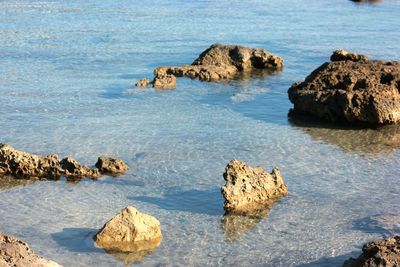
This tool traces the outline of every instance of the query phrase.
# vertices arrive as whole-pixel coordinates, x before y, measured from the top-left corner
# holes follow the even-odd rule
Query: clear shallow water
[[[373,58],[400,60],[399,1],[388,0],[376,5],[358,5],[348,1],[324,1],[245,1],[183,1],[126,3],[113,1],[2,1],[0,7],[0,141],[9,143],[20,149],[34,153],[70,155],[87,164],[93,164],[100,154],[120,157],[130,165],[130,172],[118,178],[107,177],[95,182],[87,180],[72,184],[62,181],[44,181],[0,191],[0,230],[17,236],[29,243],[36,252],[67,266],[106,266],[123,265],[122,261],[93,246],[92,235],[110,218],[128,204],[155,216],[161,221],[164,238],[159,248],[140,263],[147,266],[162,265],[196,265],[337,266],[349,257],[357,255],[363,243],[390,233],[388,227],[376,227],[371,216],[382,214],[400,215],[399,193],[400,129],[393,127],[378,130],[345,130],[299,121],[288,121],[287,113],[291,105],[287,98],[287,90],[292,83],[301,79],[327,59],[334,49],[343,48],[369,54]],[[224,84],[208,83],[179,79],[176,91],[157,92],[132,88],[135,81],[146,76],[150,78],[153,69],[160,65],[190,63],[202,51],[214,42],[241,44],[264,48],[285,58],[285,70],[274,76]],[[222,206],[223,200],[219,190],[223,183],[222,173],[226,164],[235,157],[269,170],[278,165],[289,188],[289,196],[276,203],[268,213],[256,218],[224,218]]]

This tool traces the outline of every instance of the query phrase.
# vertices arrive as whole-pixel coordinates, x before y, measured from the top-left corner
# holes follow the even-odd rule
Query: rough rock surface
[[[278,198],[287,194],[287,187],[284,183],[278,168],[273,169],[272,174],[265,171],[260,167],[253,168],[248,166],[243,162],[238,160],[232,160],[225,168],[224,178],[227,183],[220,189],[224,198],[224,208],[227,212],[240,213],[245,213],[257,209],[264,205],[266,206],[271,204]]]
[[[160,222],[152,216],[140,212],[132,206],[128,206],[104,225],[102,229],[96,234],[95,239],[97,245],[107,250],[112,251],[129,252],[150,251],[159,246],[162,236],[160,226]]]
[[[400,236],[396,236],[392,237],[389,237],[385,239],[371,242],[364,245],[362,250],[363,252],[357,259],[351,258],[343,263],[343,267],[378,267],[385,266],[391,267],[396,266],[400,266]]]
[[[343,61],[348,60],[355,61],[366,61],[368,60],[368,56],[366,55],[358,54],[349,52],[345,50],[338,50],[334,51],[330,58],[331,61]]]
[[[59,159],[58,155],[52,155],[46,156],[34,155],[21,151],[15,149],[11,146],[7,144],[0,144],[0,176],[12,176],[18,178],[37,178],[58,179],[62,176],[66,176],[68,178],[79,178],[88,177],[93,179],[97,178],[102,174],[107,174],[120,168],[119,175],[128,168],[122,168],[122,166],[126,164],[119,160],[103,157],[103,159],[108,159],[108,165],[103,167],[100,171],[96,168],[93,169],[86,166],[82,165],[72,157],[67,157],[61,160]]]
[[[188,77],[193,79],[197,78],[203,81],[213,81],[234,79],[239,74],[245,72],[250,72],[261,69],[273,71],[280,71],[283,67],[283,60],[279,56],[275,56],[265,50],[257,48],[250,48],[234,45],[229,45],[215,44],[200,54],[198,58],[190,65],[184,65],[179,67],[173,66],[165,66],[157,68],[154,72],[154,75],[162,77],[166,75],[172,75],[178,77]]]
[[[162,90],[168,89],[172,89],[176,88],[176,78],[174,75],[170,74],[165,74],[155,73],[155,76],[153,82],[153,87],[156,89],[164,89]]]
[[[97,163],[95,164],[96,168],[98,168],[101,173],[105,173],[117,176],[127,171],[128,167],[122,160],[114,158],[101,156],[103,157],[99,157]]]
[[[0,267],[6,266],[23,267],[29,266],[42,267],[60,267],[60,265],[55,262],[45,259],[37,255],[29,248],[27,244],[19,240],[12,236],[0,232]]]
[[[142,78],[144,79],[140,79],[135,85],[135,86],[140,87],[146,87],[150,84],[150,80],[146,78]]]
[[[312,115],[318,118],[333,122],[357,124],[371,126],[377,126],[387,124],[391,124],[400,122],[400,62],[396,61],[390,62],[386,62],[375,60],[366,60],[366,57],[348,53],[344,60],[325,63],[311,73],[303,82],[293,84],[288,91],[289,99],[294,105],[292,112]],[[338,55],[332,55],[337,61]],[[353,61],[357,58],[361,59],[358,61]]]

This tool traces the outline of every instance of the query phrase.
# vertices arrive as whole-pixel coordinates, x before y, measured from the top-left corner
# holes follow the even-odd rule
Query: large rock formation
[[[95,235],[95,240],[97,245],[109,251],[126,252],[137,252],[143,254],[143,251],[151,251],[158,247],[161,241],[162,237],[160,226],[160,222],[152,216],[140,212],[132,206],[128,206],[104,225],[102,229]]]
[[[243,162],[238,160],[232,160],[225,168],[224,178],[227,183],[221,189],[224,199],[224,208],[227,212],[234,213],[246,213],[258,209],[263,206],[268,206],[274,202],[278,198],[287,194],[287,187],[284,183],[278,168],[273,169],[272,174],[265,171],[260,167],[253,168],[248,166]]]
[[[66,176],[68,178],[79,178],[88,177],[93,179],[97,178],[102,174],[113,174],[118,175],[127,170],[127,166],[122,161],[115,159],[103,157],[100,157],[97,164],[100,168],[100,170],[96,168],[93,169],[80,164],[73,157],[67,157],[61,160],[59,159],[58,155],[40,156],[42,155],[34,155],[21,151],[15,149],[11,146],[7,144],[0,144],[0,176],[13,176],[17,178],[37,178],[58,179],[62,176]]]
[[[381,267],[388,266],[386,267],[400,266],[400,236],[395,236],[393,237],[389,237],[385,239],[371,242],[364,245],[362,250],[363,252],[357,259],[351,258],[343,263],[343,267]]]
[[[265,50],[257,48],[251,48],[235,45],[230,45],[214,44],[197,57],[191,65],[175,66],[163,66],[154,70],[154,74],[153,87],[160,89],[170,89],[175,88],[176,84],[175,77],[188,77],[194,79],[198,79],[202,81],[214,81],[235,79],[241,77],[241,75],[248,76],[248,74],[258,70],[265,70],[271,72],[280,71],[283,67],[283,61],[281,57],[273,55]]]
[[[294,84],[289,88],[288,93],[290,101],[294,104],[294,112],[313,115],[318,118],[333,122],[337,122],[376,126],[386,124],[391,124],[400,122],[400,62],[396,61],[390,62],[386,62],[375,60],[368,60],[366,56],[354,54],[343,51],[335,51],[332,57],[333,61],[325,63],[311,73],[303,82]]]
[[[62,267],[55,262],[45,259],[37,255],[29,248],[27,244],[19,240],[12,236],[0,232],[0,266],[3,267],[9,266],[20,267],[32,266],[39,267]]]

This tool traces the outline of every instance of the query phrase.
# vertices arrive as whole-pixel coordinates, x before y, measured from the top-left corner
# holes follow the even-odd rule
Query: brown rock
[[[154,79],[153,82],[153,87],[156,89],[164,89],[162,90],[169,89],[175,89],[176,87],[176,78],[175,76],[170,74],[160,75],[157,74]]]
[[[151,251],[158,247],[161,241],[162,237],[159,221],[152,216],[141,213],[132,206],[128,206],[104,225],[102,229],[96,234],[95,239],[97,245],[109,251],[126,252],[132,252]]]
[[[393,237],[389,237],[385,239],[371,242],[364,245],[362,250],[363,252],[357,259],[351,258],[344,262],[343,266],[346,267],[382,267],[386,266],[389,267],[400,266],[400,236],[395,236]]]
[[[100,157],[99,157],[97,162],[95,166],[99,169],[100,173],[106,174],[110,174],[116,176],[120,175],[127,171],[128,167],[122,160],[114,158],[102,156]]]
[[[253,168],[248,166],[243,162],[238,160],[232,160],[225,168],[224,178],[227,183],[221,189],[224,199],[224,208],[227,212],[240,213],[245,213],[256,209],[260,209],[260,206],[267,206],[274,202],[278,198],[287,194],[287,187],[284,183],[278,168],[273,169],[272,174],[265,171],[260,167]]]
[[[368,56],[366,55],[358,54],[349,52],[345,50],[338,50],[334,51],[330,58],[332,62],[335,61],[343,61],[348,60],[357,62],[358,61],[366,61],[368,60]]]
[[[304,82],[292,84],[288,91],[289,99],[294,105],[292,112],[312,115],[318,118],[333,122],[360,124],[364,125],[373,126],[396,123],[400,122],[400,62],[386,62],[374,60],[363,60],[357,61],[346,60],[325,63],[315,70],[306,78]]]
[[[146,87],[150,84],[150,80],[146,78],[144,78],[140,80],[135,84],[135,86],[140,87]]]
[[[12,236],[0,232],[0,266],[7,266],[24,267],[28,266],[43,267],[62,267],[55,262],[45,259],[37,255],[29,248],[27,244],[19,240]]]
[[[86,166],[80,165],[78,161],[71,157],[66,157],[60,161],[60,165],[63,170],[65,170],[65,175],[68,177],[73,177],[80,178],[87,177],[96,178],[100,176],[98,169],[90,169],[90,168]]]

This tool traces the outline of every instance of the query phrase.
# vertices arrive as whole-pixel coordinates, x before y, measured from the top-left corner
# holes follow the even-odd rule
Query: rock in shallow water
[[[304,82],[294,84],[289,88],[288,93],[290,101],[294,104],[293,112],[313,115],[318,118],[333,122],[358,124],[372,126],[377,126],[387,124],[400,123],[400,62],[395,61],[391,62],[386,62],[375,60],[367,60],[366,56],[354,54],[347,52],[336,52],[331,56],[335,61],[325,63],[315,70],[306,78]]]
[[[231,213],[246,213],[258,209],[262,206],[268,206],[282,196],[287,195],[287,187],[284,183],[278,168],[273,169],[272,174],[265,171],[260,167],[253,168],[248,166],[243,162],[238,160],[232,160],[225,168],[224,178],[227,183],[220,189],[224,198],[224,210]]]
[[[362,250],[363,252],[357,259],[351,258],[343,263],[343,267],[381,267],[385,266],[389,267],[400,266],[400,236],[395,236],[393,237],[389,237],[385,239],[371,242],[364,245]]]
[[[96,234],[95,239],[97,245],[109,251],[132,252],[151,251],[158,247],[162,238],[160,223],[155,217],[140,212],[132,206],[128,206],[104,225],[102,229]]]
[[[55,262],[45,259],[37,255],[29,248],[27,244],[19,240],[12,236],[0,232],[0,266],[4,266],[24,267],[28,266],[45,267],[62,267]]]
[[[101,173],[110,174],[114,176],[116,176],[120,175],[124,173],[128,170],[128,167],[122,160],[114,158],[101,156],[103,157],[98,157],[98,160],[95,165],[99,170]]]

